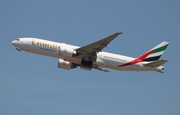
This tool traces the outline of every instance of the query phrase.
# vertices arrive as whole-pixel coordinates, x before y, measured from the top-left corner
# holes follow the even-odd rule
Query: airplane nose
[[[15,41],[12,41],[12,45],[16,46],[15,45]]]
[[[19,42],[16,40],[14,40],[11,42],[14,47],[15,45],[16,50],[21,51],[21,49],[19,47]]]
[[[17,47],[19,43],[17,40],[13,40],[12,43],[13,46]]]

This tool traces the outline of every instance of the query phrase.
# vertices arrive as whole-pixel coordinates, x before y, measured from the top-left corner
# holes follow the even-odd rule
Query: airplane
[[[126,56],[102,51],[107,45],[119,35],[123,33],[124,32],[117,32],[105,38],[95,42],[82,47],[61,43],[45,40],[37,38],[19,38],[15,40],[12,41],[12,45],[14,45],[16,49],[16,50],[20,51],[22,50],[28,52],[56,58],[58,58],[58,68],[68,70],[79,67],[84,70],[90,70],[94,69],[106,72],[110,72],[109,69],[115,70],[126,71],[154,71],[158,72],[163,73],[164,68],[162,65],[169,61],[167,60],[162,60],[164,59],[159,60],[162,55],[169,44],[169,42],[164,41],[155,47],[140,56],[136,58]],[[108,68],[108,70],[107,70],[103,68]]]

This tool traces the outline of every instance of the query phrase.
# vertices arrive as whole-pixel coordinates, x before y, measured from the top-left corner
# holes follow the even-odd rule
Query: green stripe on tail
[[[154,61],[159,60],[159,59],[162,55],[169,44],[169,42],[164,41],[149,51],[153,51],[152,50],[154,51],[143,60],[144,61]]]

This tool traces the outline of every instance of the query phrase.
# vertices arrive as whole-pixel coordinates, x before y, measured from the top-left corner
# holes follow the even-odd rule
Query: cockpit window
[[[20,39],[15,39],[18,41],[20,41]]]

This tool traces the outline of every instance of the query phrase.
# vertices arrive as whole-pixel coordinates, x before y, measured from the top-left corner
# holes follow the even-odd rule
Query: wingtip
[[[115,32],[118,34],[123,34],[123,32]]]

